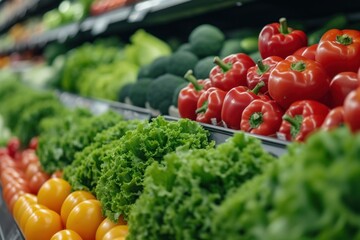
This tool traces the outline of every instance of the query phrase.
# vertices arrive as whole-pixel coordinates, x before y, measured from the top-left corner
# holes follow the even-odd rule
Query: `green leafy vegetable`
[[[61,101],[57,100],[41,101],[37,102],[33,104],[23,111],[18,117],[18,122],[15,129],[14,133],[18,136],[23,146],[27,146],[30,141],[32,137],[37,137],[40,133],[40,129],[39,125],[42,119],[53,116],[59,117],[64,111],[64,106],[59,102]]]
[[[233,195],[228,197],[222,206],[218,209],[213,226],[213,238],[226,240],[237,239],[266,239],[270,240],[297,239],[325,239],[329,240],[342,239],[359,239],[360,233],[360,210],[359,206],[360,196],[358,189],[360,182],[360,134],[352,135],[347,128],[340,128],[330,132],[319,132],[313,135],[302,145],[295,143],[290,146],[289,152],[285,155],[265,173],[242,187]]]
[[[86,43],[79,47],[73,50],[68,52],[63,71],[62,70],[61,88],[64,90],[74,92],[78,92],[82,84],[82,80],[81,76],[86,69],[91,69],[100,65],[113,63],[114,61],[123,60],[125,56],[119,47],[108,46],[100,42],[92,44]]]
[[[37,151],[41,165],[46,172],[51,173],[57,170],[61,170],[68,165],[71,164],[74,159],[76,153],[82,150],[87,146],[91,144],[96,134],[114,125],[122,119],[121,116],[111,111],[105,113],[98,116],[90,117],[74,115],[60,120],[60,122],[53,121],[56,130],[52,130],[50,129],[48,133],[44,132],[39,139],[39,145]],[[44,128],[49,129],[49,121]]]
[[[131,44],[125,45],[125,53],[127,60],[128,60],[140,66],[148,65],[149,64],[156,59],[162,56],[166,56],[171,54],[171,49],[167,43],[156,37],[148,33],[142,29],[140,29],[133,34],[130,38]]]
[[[190,239],[212,239],[211,228],[212,221],[215,216],[215,209],[221,204],[225,197],[251,178],[261,173],[267,164],[275,159],[262,148],[259,140],[239,133],[215,149],[199,149],[170,153],[164,157],[164,164],[153,163],[146,171],[144,183],[144,192],[136,202],[131,211],[129,224],[130,232],[128,239]]]
[[[201,127],[198,123],[186,119],[182,119],[176,122],[166,121],[163,117],[159,116],[149,123],[145,123],[139,124],[135,130],[127,132],[119,141],[117,146],[104,158],[104,162],[108,162],[103,167],[103,171],[96,188],[96,196],[101,202],[104,214],[114,221],[118,221],[120,214],[127,218],[133,205],[143,191],[143,185],[144,173],[147,167],[154,162],[162,162],[163,156],[181,146],[188,149],[205,148],[213,145],[208,140],[208,132]]]
[[[92,144],[83,149],[82,151],[75,154],[75,160],[68,166],[64,170],[64,179],[68,180],[74,190],[86,190],[91,192],[95,195],[95,188],[99,177],[101,176],[102,166],[104,162],[104,158],[107,154],[109,150],[110,151],[118,145],[118,140],[128,131],[135,129],[140,122],[139,120],[135,120],[127,121],[123,120],[125,121],[121,121],[112,127],[101,132],[96,135]]]

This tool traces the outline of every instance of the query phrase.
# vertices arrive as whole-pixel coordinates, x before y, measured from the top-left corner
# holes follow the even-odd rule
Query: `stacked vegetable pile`
[[[293,144],[286,155],[277,161],[262,174],[249,181],[235,193],[229,196],[217,211],[213,227],[213,237],[217,239],[300,239],[357,239],[360,233],[359,216],[359,205],[357,204],[360,199],[358,188],[360,181],[360,163],[359,159],[360,141],[360,134],[354,135],[346,128],[343,127],[329,132],[319,132],[310,137],[305,144]]]
[[[177,111],[179,90],[187,85],[187,78],[184,80],[184,75],[189,69],[193,69],[195,77],[200,79],[207,78],[209,72],[215,65],[213,61],[214,56],[227,54],[228,52],[243,51],[250,54],[257,51],[257,39],[254,35],[253,31],[241,31],[238,36],[228,37],[217,27],[209,24],[203,24],[193,29],[188,38],[188,42],[184,43],[178,47],[174,53],[169,56],[162,56],[147,64],[141,67],[136,82],[128,84],[121,93],[119,101],[134,105],[140,107],[145,107],[153,110],[155,115],[160,114],[167,115]]]
[[[93,43],[85,43],[81,46],[66,53],[64,57],[62,54],[59,58],[62,59],[59,69],[59,79],[55,83],[61,90],[82,94],[80,95],[113,100],[117,100],[119,92],[125,84],[135,81],[137,76],[139,67],[149,63],[161,56],[169,55],[171,51],[170,47],[163,41],[142,30],[139,30],[130,37],[130,43],[125,45],[116,39],[102,39],[98,40]],[[55,60],[52,65],[56,65],[59,61]]]
[[[180,116],[201,122],[257,134],[277,137],[284,140],[304,141],[314,130],[321,128],[328,129],[347,123],[353,130],[359,130],[359,125],[354,118],[359,112],[359,105],[356,99],[359,94],[354,90],[359,87],[360,75],[360,53],[359,42],[360,30],[344,30],[332,29],[324,31],[319,42],[308,46],[308,39],[305,32],[288,27],[286,19],[282,17],[278,23],[271,23],[263,27],[258,38],[258,47],[262,58],[255,63],[251,57],[243,52],[231,54],[221,59],[216,56],[213,61],[217,65],[211,69],[205,79],[197,81],[190,70],[185,76],[191,83],[180,90],[178,98],[178,107]]]
[[[216,146],[208,139],[209,135],[197,122],[186,119],[170,122],[160,116],[149,121],[126,120],[110,111],[96,116],[83,109],[70,110],[62,108],[45,116],[43,108],[35,108],[30,115],[37,119],[36,138],[21,147],[19,139],[12,139],[5,148],[0,149],[0,176],[4,199],[17,222],[27,239],[38,239],[39,235],[55,240],[66,236],[78,239],[153,239],[208,239],[212,237],[218,239],[285,239],[320,239],[355,239],[359,234],[357,195],[356,187],[360,184],[360,167],[358,159],[360,146],[359,134],[353,133],[345,126],[329,131],[319,131],[311,135],[305,143],[293,142],[283,156],[277,160],[263,149],[259,140],[242,132],[236,134],[223,144]],[[57,98],[44,92],[32,91],[16,82],[12,81],[0,85],[1,101],[15,100],[13,104],[2,113],[4,118],[27,111],[16,105],[29,106],[23,98],[25,88],[28,94],[52,102]],[[41,181],[34,183],[42,176]]]

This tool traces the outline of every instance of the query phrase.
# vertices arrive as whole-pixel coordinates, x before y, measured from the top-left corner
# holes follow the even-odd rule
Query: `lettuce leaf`
[[[215,149],[206,149],[182,151],[181,149],[164,157],[164,164],[154,163],[146,170],[144,185],[144,191],[133,207],[129,218],[130,234],[128,239],[180,239],[184,240],[191,239],[212,239],[211,227],[216,208],[221,204],[225,197],[251,178],[261,173],[267,164],[275,159],[262,148],[259,140],[239,132],[226,142],[220,145]]]
[[[102,166],[104,163],[104,158],[108,153],[110,151],[117,146],[118,142],[117,141],[128,131],[135,129],[142,121],[136,120],[131,120],[127,121],[123,120],[118,123],[112,127],[97,134],[94,139],[93,143],[83,149],[82,151],[75,154],[75,160],[68,166],[64,169],[64,173],[63,177],[69,182],[73,190],[86,190],[91,192],[95,195],[95,188],[99,177],[101,176]]]
[[[346,127],[329,132],[318,132],[314,134],[303,144],[293,143],[289,148],[288,153],[282,156],[277,163],[262,175],[242,187],[234,194],[228,197],[218,210],[213,225],[213,239],[266,239],[270,240],[297,239],[325,239],[329,240],[342,239],[360,239],[360,192],[358,191],[360,182],[360,134],[353,135]]]
[[[209,133],[205,130],[197,123],[186,119],[182,119],[178,121],[166,121],[161,115],[150,122],[146,122],[138,125],[136,129],[128,132],[118,141],[117,146],[104,157],[104,162],[102,174],[98,182],[95,190],[97,198],[101,201],[104,214],[115,222],[121,216],[127,218],[131,210],[131,208],[142,192],[144,175],[146,168],[154,162],[162,162],[163,158],[167,153],[175,151],[179,147],[186,149],[204,148],[211,147],[215,144],[208,141]]]

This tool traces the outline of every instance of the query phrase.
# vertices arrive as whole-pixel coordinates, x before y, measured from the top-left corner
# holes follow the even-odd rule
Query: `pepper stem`
[[[203,113],[205,113],[208,107],[208,101],[205,101],[201,107],[197,109],[196,109],[195,113],[196,111],[196,114]]]
[[[257,70],[257,74],[260,75],[264,74],[265,73],[269,70],[270,66],[268,65],[263,64],[262,60],[260,58],[257,62],[258,69]]]
[[[306,64],[304,62],[300,61],[296,62],[295,62],[291,64],[291,70],[297,71],[300,72],[304,71],[306,68]]]
[[[290,33],[288,27],[286,18],[281,18],[279,19],[280,27],[279,32],[283,34],[288,34]]]
[[[192,70],[188,70],[184,76],[185,80],[186,80],[191,83],[194,87],[195,90],[198,91],[202,90],[203,88],[203,86],[199,84],[197,80],[193,74],[193,71]]]
[[[221,68],[223,72],[225,72],[229,71],[232,67],[232,65],[227,63],[226,63],[218,57],[215,57],[213,62]]]
[[[265,82],[263,81],[258,82],[260,83],[256,83],[258,84],[250,91],[257,95],[261,89],[261,88],[265,86]]]
[[[341,35],[337,35],[336,37],[336,41],[341,44],[344,45],[348,45],[352,44],[353,40],[349,35],[345,34]]]
[[[288,122],[291,126],[290,133],[293,139],[294,138],[298,135],[299,131],[300,133],[301,125],[303,120],[303,116],[301,115],[296,115],[293,117],[290,116],[286,114],[281,118],[284,120]]]
[[[263,122],[263,117],[261,112],[256,112],[252,114],[249,121],[251,129],[255,129],[259,127]]]

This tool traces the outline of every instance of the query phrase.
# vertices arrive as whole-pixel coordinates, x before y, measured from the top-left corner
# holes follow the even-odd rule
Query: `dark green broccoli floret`
[[[189,41],[191,45],[192,51],[200,58],[201,58],[212,55],[218,55],[223,45],[225,38],[224,34],[221,31],[221,30],[214,26],[207,24],[203,24],[194,29],[191,33],[189,37]]]
[[[194,75],[199,79],[204,79],[209,78],[209,74],[211,70],[214,66],[216,66],[214,62],[214,56],[210,56],[202,59],[195,65],[194,71]]]
[[[168,73],[183,77],[185,74],[189,69],[193,69],[198,61],[198,58],[192,53],[184,51],[180,51],[182,52],[177,52],[172,55],[169,60],[169,63],[167,69],[167,73]]]
[[[167,69],[169,62],[169,56],[163,56],[154,60],[149,66],[149,70],[148,77],[152,78],[156,78],[166,73],[167,73]]]
[[[181,45],[180,45],[178,49],[177,48],[177,52],[184,51],[188,52],[192,52],[191,44],[189,43],[185,43]]]
[[[173,97],[174,90],[181,84],[185,81],[183,78],[170,74],[165,74],[161,76],[152,81],[148,88],[147,95],[147,100],[152,108],[160,111],[164,115],[168,114],[168,109],[171,105]]]
[[[223,58],[224,58],[229,55],[237,53],[243,52],[243,50],[241,46],[241,41],[238,39],[229,39],[225,41],[223,46],[220,52],[220,57]]]
[[[137,79],[145,78],[149,78],[150,77],[149,72],[150,74],[150,64],[146,65],[145,65],[140,68],[138,72]]]
[[[123,102],[124,103],[126,98],[130,96],[129,95],[131,89],[134,84],[135,83],[129,83],[125,85],[120,89],[118,99],[119,102]]]
[[[129,93],[129,97],[133,105],[140,107],[145,107],[147,90],[149,86],[153,80],[145,79],[135,83],[131,88]]]

